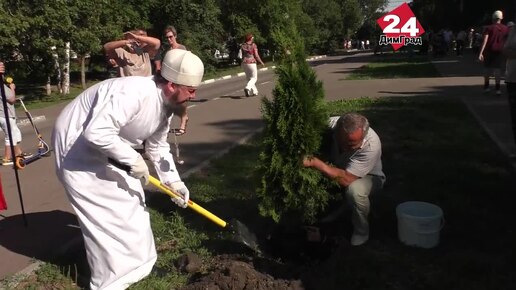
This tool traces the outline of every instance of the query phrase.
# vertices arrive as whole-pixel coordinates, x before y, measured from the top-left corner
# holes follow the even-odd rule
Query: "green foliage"
[[[455,31],[468,28],[474,28],[481,33],[482,26],[491,24],[491,15],[496,10],[502,10],[504,13],[504,23],[510,20],[514,21],[514,13],[516,10],[516,2],[512,0],[508,0],[486,1],[481,3],[484,5],[479,5],[474,1],[458,1],[436,0],[417,0],[410,3],[411,8],[418,20],[428,32],[431,28],[436,32],[444,28],[449,28]]]
[[[272,217],[277,223],[285,214],[296,213],[305,221],[314,221],[317,214],[327,205],[328,195],[322,181],[324,177],[316,170],[303,168],[302,163],[303,156],[316,152],[320,146],[322,133],[327,126],[328,115],[324,103],[324,93],[322,83],[316,77],[315,73],[306,62],[302,43],[291,48],[291,52],[277,69],[278,81],[273,93],[273,100],[263,99],[262,108],[265,125],[263,144],[263,150],[260,155],[259,170],[262,177],[261,185],[257,193],[260,200],[259,208],[262,215]]]
[[[311,40],[311,41],[308,45],[311,51],[319,51],[323,52],[332,51],[336,48],[331,46],[332,40],[341,38],[340,36],[343,29],[343,21],[341,20],[340,9],[339,5],[333,0],[319,0],[317,1],[305,0],[303,5],[306,12],[313,21],[313,24],[317,32]]]
[[[291,25],[283,28],[276,28],[271,32],[272,37],[272,41],[276,51],[277,62],[281,63],[285,61],[295,61],[296,58],[298,58],[300,62],[304,62],[306,56],[304,52],[304,45],[302,40],[296,30],[296,28],[291,22]]]
[[[279,41],[283,38],[292,38],[294,29],[300,32],[298,40],[305,43],[305,52],[312,53],[330,52],[336,48],[344,36],[352,36],[366,19],[372,20],[371,16],[386,0],[332,0],[310,1],[288,0],[194,0],[158,1],[118,0],[106,1],[92,0],[74,1],[62,0],[48,1],[38,0],[32,1],[2,0],[0,6],[0,59],[9,63],[8,68],[15,77],[28,79],[36,85],[41,85],[50,79],[53,83],[58,72],[57,65],[66,62],[65,45],[70,42],[70,49],[78,55],[78,61],[83,61],[89,54],[91,63],[89,68],[81,67],[81,76],[86,76],[86,69],[90,69],[92,60],[104,64],[103,43],[122,37],[122,32],[137,28],[147,29],[150,35],[161,37],[165,25],[175,25],[179,34],[179,41],[201,57],[209,74],[220,64],[213,56],[216,49],[229,53],[232,58],[236,56],[238,45],[247,32],[253,33],[260,49],[266,49],[282,58],[286,47],[294,47],[290,44]],[[369,21],[369,25],[375,26],[374,21]],[[167,44],[162,38],[162,44]],[[86,80],[82,79],[84,85]]]
[[[154,30],[157,36],[161,36],[164,28],[168,25],[173,25],[176,29],[178,33],[178,42],[185,45],[187,48],[196,54],[203,60],[206,71],[213,71],[216,61],[213,55],[216,49],[220,47],[225,41],[225,37],[224,30],[220,21],[220,17],[221,11],[215,0],[180,0],[178,1],[170,1],[163,3],[158,3],[150,13],[149,19],[154,19]],[[162,45],[166,45],[166,40],[162,38]]]

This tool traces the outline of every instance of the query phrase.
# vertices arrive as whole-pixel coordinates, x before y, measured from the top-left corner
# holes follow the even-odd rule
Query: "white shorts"
[[[14,118],[10,118],[10,127],[13,140],[13,145],[16,145],[22,141],[22,137],[21,132],[18,127],[16,123],[16,119]],[[8,135],[7,123],[5,117],[0,117],[0,127],[3,131],[5,134],[5,145],[10,145],[9,134]]]

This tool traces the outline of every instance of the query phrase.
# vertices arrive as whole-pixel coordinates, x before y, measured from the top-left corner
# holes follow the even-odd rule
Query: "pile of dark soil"
[[[216,289],[225,290],[248,289],[272,290],[279,289],[285,289],[292,290],[305,289],[301,281],[296,279],[291,280],[287,279],[276,278],[269,274],[262,273],[263,269],[256,269],[252,260],[245,260],[240,257],[222,255],[216,257],[208,274],[180,289],[183,290],[195,290]]]
[[[260,243],[261,253],[231,254],[223,254],[214,257],[204,274],[196,274],[182,290],[208,289],[212,290],[260,289],[264,290],[287,289],[297,290],[302,289],[315,289],[312,285],[317,284],[314,280],[313,270],[332,256],[337,250],[344,241],[338,241],[336,237],[328,234],[323,227],[276,227],[266,239]]]

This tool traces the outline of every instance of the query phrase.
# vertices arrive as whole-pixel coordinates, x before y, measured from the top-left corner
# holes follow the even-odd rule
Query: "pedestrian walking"
[[[475,32],[474,28],[471,28],[468,33],[468,48],[473,48],[473,44],[475,39]]]
[[[507,27],[501,23],[503,16],[502,11],[498,10],[493,13],[492,18],[493,23],[486,28],[483,34],[483,39],[478,58],[482,63],[483,61],[485,67],[484,80],[484,93],[488,93],[490,91],[489,86],[489,82],[490,76],[494,74],[495,78],[495,83],[496,95],[501,95],[500,83],[501,81],[501,69],[505,60],[502,51],[507,37],[508,31]]]
[[[463,30],[461,30],[457,33],[456,40],[456,55],[459,56],[463,56],[463,53],[466,42],[467,37],[467,33]]]
[[[258,75],[257,62],[259,62],[262,66],[266,66],[261,59],[259,54],[257,45],[254,42],[254,36],[251,34],[247,34],[245,38],[245,42],[240,46],[241,56],[242,61],[241,66],[244,71],[246,75],[247,83],[244,89],[244,92],[246,97],[258,95],[258,90],[256,86],[257,79]]]

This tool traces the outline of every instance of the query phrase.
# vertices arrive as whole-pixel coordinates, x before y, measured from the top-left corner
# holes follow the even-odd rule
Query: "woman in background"
[[[171,25],[169,25],[164,28],[163,34],[168,44],[168,48],[164,51],[163,56],[168,50],[178,49],[187,50],[185,46],[177,42],[177,31],[175,27]],[[188,122],[187,107],[187,103],[184,103],[175,110],[174,114],[180,118],[180,124],[178,129],[174,130],[174,133],[177,137],[186,133],[186,127]],[[162,54],[158,53],[154,59],[155,69],[158,74],[161,69],[161,60]]]
[[[265,66],[259,55],[257,46],[254,42],[254,36],[250,33],[245,36],[245,41],[240,47],[242,57],[242,61],[241,66],[245,73],[248,81],[244,89],[244,92],[246,97],[258,95],[258,90],[256,86],[257,78],[258,71],[256,62],[258,61],[262,66]]]

